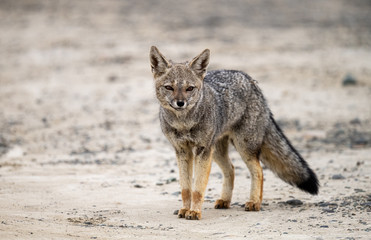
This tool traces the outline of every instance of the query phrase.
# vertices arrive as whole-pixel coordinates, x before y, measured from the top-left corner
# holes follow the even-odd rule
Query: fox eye
[[[174,90],[171,86],[167,85],[163,87],[165,87],[165,89],[172,91]]]
[[[191,86],[187,88],[186,91],[193,91],[195,89],[193,88],[195,87]]]

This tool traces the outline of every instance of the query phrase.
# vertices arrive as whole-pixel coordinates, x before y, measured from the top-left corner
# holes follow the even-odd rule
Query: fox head
[[[207,48],[200,54],[194,58],[190,62],[180,63],[173,63],[172,61],[168,61],[159,51],[155,46],[152,46],[150,52],[150,59],[153,76],[155,81],[156,95],[162,107],[176,112],[181,111],[186,111],[194,107],[198,101],[201,95],[203,84],[203,80],[206,74],[206,70],[209,63],[210,52]]]

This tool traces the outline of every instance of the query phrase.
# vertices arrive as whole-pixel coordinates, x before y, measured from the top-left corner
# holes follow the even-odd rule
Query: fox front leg
[[[179,218],[183,218],[186,216],[186,212],[190,210],[191,206],[192,181],[193,169],[193,154],[192,149],[188,146],[184,146],[182,147],[176,148],[176,153],[179,171],[179,180],[181,188],[181,193],[183,205],[181,209],[178,212],[178,216]]]
[[[195,165],[195,179],[192,194],[191,209],[185,213],[185,218],[189,220],[201,220],[201,213],[202,205],[204,200],[204,196],[211,168],[211,163],[212,163],[211,159],[212,151],[203,147],[196,148]]]

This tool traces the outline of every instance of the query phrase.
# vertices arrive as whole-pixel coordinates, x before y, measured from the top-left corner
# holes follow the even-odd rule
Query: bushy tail
[[[270,116],[270,126],[268,127],[261,151],[260,159],[264,164],[284,181],[292,185],[296,186],[300,189],[314,195],[318,193],[319,183],[316,174],[309,167],[307,163],[291,144],[275,121],[272,114]]]

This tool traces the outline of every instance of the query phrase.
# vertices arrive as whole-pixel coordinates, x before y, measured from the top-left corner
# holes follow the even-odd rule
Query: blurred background
[[[155,97],[148,55],[150,47],[155,44],[168,59],[180,62],[189,60],[206,48],[211,50],[210,69],[232,69],[245,71],[258,81],[278,122],[321,179],[321,200],[340,199],[343,193],[336,192],[370,194],[371,102],[371,0],[319,0],[309,1],[287,0],[234,0],[192,1],[150,0],[146,1],[122,0],[93,1],[89,0],[0,0],[0,173],[1,177],[0,198],[1,219],[10,224],[1,224],[9,232],[25,229],[22,236],[46,226],[40,219],[48,219],[50,224],[59,230],[59,224],[74,224],[86,221],[84,214],[100,223],[124,215],[111,212],[105,214],[106,220],[95,215],[93,206],[125,210],[128,203],[134,214],[125,213],[143,225],[154,215],[164,220],[169,218],[166,206],[176,207],[179,199],[176,162],[173,150],[161,132],[158,117],[159,106]],[[269,171],[266,184],[268,211],[276,206],[273,199],[277,197],[301,196],[308,201],[316,200],[280,182]],[[209,199],[217,198],[220,189],[221,175],[218,169],[213,168],[210,182],[219,184],[216,188],[210,185]],[[245,179],[249,173],[236,152],[231,152],[232,159],[236,166],[236,176]],[[247,193],[241,180],[241,186],[237,186],[235,201],[243,202]],[[145,201],[149,193],[152,201],[159,201],[163,207],[161,214]],[[276,208],[277,219],[287,215]],[[149,213],[139,221],[144,209]],[[5,230],[0,237],[10,239]],[[321,215],[321,207],[312,211]],[[357,201],[371,201],[361,196]],[[21,218],[25,216],[34,216],[33,220]],[[349,222],[356,227],[359,222]],[[175,194],[165,195],[168,190]],[[125,205],[119,205],[125,199]]]
[[[331,125],[337,121],[370,120],[371,54],[371,2],[362,0],[352,1],[298,1],[290,0],[268,1],[175,1],[47,1],[39,0],[13,1],[1,0],[0,5],[0,114],[0,138],[4,146],[8,143],[26,144],[27,151],[35,152],[47,150],[65,151],[82,147],[76,140],[74,129],[78,132],[88,127],[115,128],[128,131],[127,126],[144,124],[141,129],[158,127],[158,125],[148,125],[145,121],[156,121],[158,107],[153,94],[153,84],[149,66],[148,53],[151,45],[156,45],[165,56],[176,61],[186,61],[208,47],[212,54],[209,70],[221,68],[243,70],[259,81],[277,118],[293,122],[298,119],[304,124],[319,125]],[[91,141],[91,133],[86,133],[86,137],[79,141]],[[53,142],[55,147],[43,142]],[[135,143],[122,143],[127,146]]]

